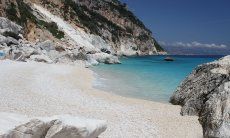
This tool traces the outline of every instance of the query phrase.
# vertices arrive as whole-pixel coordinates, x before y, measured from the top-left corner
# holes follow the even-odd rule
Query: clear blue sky
[[[229,48],[230,42],[230,0],[121,0],[121,2],[127,3],[129,9],[134,12],[136,16],[140,18],[150,30],[152,30],[154,36],[157,40],[169,43],[176,42],[180,42],[189,43],[195,41],[206,44],[216,43],[214,44],[226,44]]]

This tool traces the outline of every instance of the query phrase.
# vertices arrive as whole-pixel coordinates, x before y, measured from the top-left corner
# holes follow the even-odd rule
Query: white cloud
[[[223,49],[228,48],[227,45],[221,44],[213,44],[215,43],[209,44],[201,43],[196,41],[189,43],[180,42],[168,43],[160,41],[159,43],[164,46],[172,46],[179,47],[196,48],[194,47],[201,48],[210,48],[219,49]]]

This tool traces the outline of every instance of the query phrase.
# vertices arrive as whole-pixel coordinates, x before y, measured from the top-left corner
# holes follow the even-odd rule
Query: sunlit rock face
[[[106,130],[107,126],[105,121],[100,120],[88,119],[81,117],[75,117],[68,115],[62,115],[50,117],[42,117],[32,118],[32,119],[22,115],[16,114],[0,112],[0,137],[3,138],[66,138],[96,138],[102,133]]]
[[[205,64],[201,65],[194,70],[182,83],[177,89],[169,101],[173,104],[180,105],[182,106],[181,115],[198,115],[200,123],[202,124],[204,136],[207,137],[221,137],[225,138],[230,137],[230,77],[230,56],[226,56],[220,60]]]
[[[27,0],[23,1],[17,0],[5,0],[1,7],[2,11],[2,15],[13,20],[21,25],[24,25],[24,27],[26,38],[33,40],[39,39],[45,41],[44,38],[53,38],[49,34],[42,26],[40,21],[35,21],[34,22],[35,18],[42,19],[42,17],[44,21],[53,21],[46,18],[38,12],[34,11],[37,8],[34,8],[33,4],[37,4],[47,10],[52,14],[62,19],[73,27],[77,30],[81,30],[77,33],[86,41],[89,41],[85,44],[92,45],[97,48],[106,48],[111,51],[112,54],[119,55],[149,55],[160,54],[165,51],[159,46],[156,40],[152,36],[152,32],[130,11],[128,9],[126,4],[124,4],[117,0],[64,0],[66,1],[58,0]],[[24,9],[28,10],[36,16],[34,17],[29,14],[24,14],[31,17],[24,17],[23,11],[20,11],[20,9]],[[15,15],[10,14],[14,11],[19,12]],[[64,28],[58,25],[61,30],[66,28]],[[65,31],[65,34],[70,34],[69,33]],[[58,35],[59,38],[63,36]],[[91,48],[86,50],[92,50]],[[45,26],[46,29],[50,30]],[[53,32],[51,33],[56,36]],[[75,39],[71,37],[71,35],[70,38]]]

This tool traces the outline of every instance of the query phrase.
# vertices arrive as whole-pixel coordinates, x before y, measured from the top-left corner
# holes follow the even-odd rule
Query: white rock
[[[68,23],[64,21],[64,20],[59,17],[56,16],[52,14],[48,11],[42,7],[35,4],[34,3],[34,8],[38,10],[37,11],[41,13],[49,19],[57,24],[59,28],[65,32],[75,43],[75,45],[79,46],[80,47],[84,47],[84,49],[88,52],[93,51],[100,52],[101,47],[102,48],[106,48],[111,51],[114,51],[110,48],[112,47],[107,43],[99,36],[89,34],[84,31],[80,28],[75,28]]]
[[[38,53],[40,52],[31,46],[27,46],[23,45],[19,48],[22,52],[23,50],[23,52],[25,56],[25,57],[29,57],[34,54],[40,54],[42,53]]]
[[[94,62],[94,60],[95,60],[100,63],[113,64],[119,64],[120,62],[118,58],[118,57],[105,53],[96,53],[94,54],[90,54],[88,60],[89,58],[89,62]]]
[[[118,55],[123,55],[130,56],[137,55],[137,52],[140,53],[140,51],[137,51],[132,48],[136,48],[137,50],[137,45],[134,43],[130,41],[122,41],[121,43],[121,47],[119,52],[118,50]]]
[[[99,120],[88,119],[81,117],[75,117],[68,115],[63,115],[44,118],[39,118],[31,119],[25,116],[9,113],[0,113],[0,137],[3,138],[42,138],[40,137],[49,138],[95,138],[97,137],[106,130],[107,126],[105,121]]]
[[[31,60],[39,62],[52,63],[53,62],[48,56],[44,55],[32,55],[31,57],[30,55],[30,60]]]
[[[48,52],[52,50],[55,50],[54,43],[52,41],[48,40],[45,41],[37,44],[37,47],[41,47],[40,48],[47,51]]]
[[[9,113],[0,112],[0,138],[1,136],[1,135],[9,133],[9,131],[15,128],[15,127],[25,123],[28,121],[29,121],[27,117],[22,115],[17,114]]]
[[[7,31],[9,32],[13,32],[17,34],[19,34],[22,29],[22,27],[18,25],[3,17],[0,17],[0,34],[1,34]]]
[[[46,138],[61,138],[65,137],[72,138],[78,138],[76,137],[83,138],[95,138],[99,136],[100,134],[106,130],[107,126],[105,121],[89,119],[84,118],[80,117],[73,117],[69,115],[64,115],[60,116],[55,116],[47,119],[45,120],[49,120],[49,123],[52,120],[57,120],[59,121],[55,121],[54,125],[52,126],[51,127],[47,133]]]
[[[2,35],[0,35],[0,44],[6,43],[6,37]]]
[[[226,74],[226,76],[229,72],[229,71],[223,68],[215,68],[211,70],[212,73],[221,74]]]
[[[88,63],[86,63],[87,68],[89,66],[95,66],[99,64],[99,62],[93,58],[90,58],[88,61]]]
[[[47,54],[51,60],[55,61],[57,59],[61,57],[62,57],[65,52],[63,52],[61,53],[55,50],[52,50],[47,53]]]

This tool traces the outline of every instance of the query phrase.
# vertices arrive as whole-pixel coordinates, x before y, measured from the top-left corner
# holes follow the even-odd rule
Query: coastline
[[[93,71],[82,66],[76,66],[38,63],[35,62],[25,63],[6,60],[4,61],[0,61],[1,70],[0,79],[1,96],[0,99],[0,112],[11,112],[24,114],[30,116],[50,116],[60,114],[68,114],[82,116],[97,119],[107,120],[108,124],[108,128],[100,137],[108,138],[109,137],[133,137],[191,137],[202,137],[202,128],[198,121],[198,117],[184,116],[180,116],[180,111],[181,107],[172,105],[138,99],[124,97],[109,93],[93,88],[92,84],[94,79]]]

